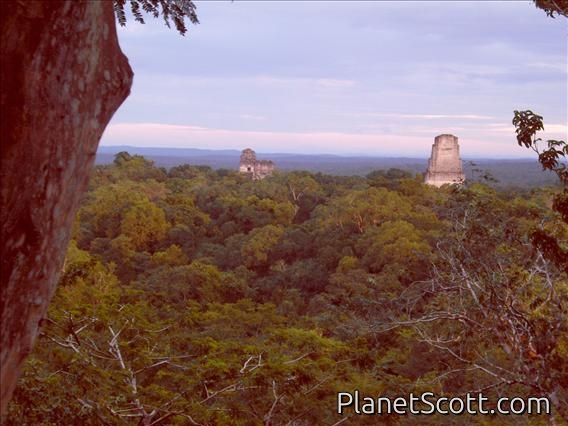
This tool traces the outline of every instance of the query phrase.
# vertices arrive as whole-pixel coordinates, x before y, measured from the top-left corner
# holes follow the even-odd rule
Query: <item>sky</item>
[[[446,132],[458,136],[462,158],[506,158],[535,157],[530,151],[517,145],[512,120],[514,110],[530,109],[544,117],[545,131],[541,137],[567,140],[568,98],[567,20],[562,17],[550,18],[530,1],[506,2],[317,1],[311,2],[237,1],[195,1],[200,24],[189,27],[185,37],[165,26],[162,19],[147,17],[145,26],[130,19],[125,27],[118,27],[119,42],[135,73],[131,95],[117,111],[102,138],[102,146],[179,147],[240,150],[249,147],[260,153],[285,153],[428,157],[435,136]]]

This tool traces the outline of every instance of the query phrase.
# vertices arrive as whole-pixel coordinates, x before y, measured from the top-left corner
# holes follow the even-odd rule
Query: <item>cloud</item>
[[[388,118],[411,119],[422,119],[426,120],[445,119],[452,119],[475,120],[487,120],[495,118],[493,117],[484,115],[468,114],[410,114],[388,113],[347,113],[346,115],[352,116],[367,117],[384,117]]]
[[[344,88],[351,87],[355,86],[356,82],[354,80],[336,79],[318,79],[314,82],[321,86],[327,87],[338,88]]]
[[[568,125],[564,124],[544,124],[544,130],[536,135],[542,139],[549,139],[560,138],[566,140],[568,136]],[[508,133],[510,134],[514,132],[514,126],[511,124],[507,126],[500,123],[494,123],[488,125],[490,131],[495,132]]]
[[[511,119],[513,110],[533,109],[543,115],[546,123],[566,123],[566,51],[565,22],[550,19],[538,9],[516,2],[256,2],[200,2],[198,12],[202,25],[192,26],[185,38],[164,27],[163,20],[149,18],[145,26],[129,20],[127,29],[119,29],[120,42],[136,73],[132,94],[115,116],[102,144],[236,148],[254,144],[257,151],[390,153],[397,155],[423,151],[427,156],[435,134],[454,133],[460,138],[464,155],[514,155],[517,147]],[[566,139],[566,125],[546,124],[546,138]],[[531,25],[540,31],[526,32]],[[181,126],[158,123],[189,124]]]
[[[470,114],[453,114],[455,115],[447,114],[399,114],[394,116],[398,118],[419,119],[424,119],[428,120],[437,119],[454,119],[477,120],[485,120],[494,118],[489,116]]]
[[[554,57],[556,58],[551,58],[551,62],[530,62],[524,65],[527,67],[538,69],[551,70],[556,71],[563,74],[568,74],[568,69],[565,63],[561,63],[563,58],[558,58]],[[554,59],[561,59],[555,62]]]
[[[348,79],[305,77],[281,77],[277,75],[260,75],[252,78],[245,78],[249,83],[253,83],[260,86],[265,86],[284,87],[297,86],[310,87],[317,86],[331,88],[346,88],[355,86],[358,83],[354,80]]]
[[[548,133],[552,133],[563,134],[565,139],[568,137],[568,125],[564,124],[544,124],[544,131]]]
[[[206,128],[195,126],[185,126],[155,123],[116,123],[108,126],[101,144],[106,146],[115,145],[126,145],[152,147],[185,147],[219,149],[242,149],[248,146],[261,147],[263,151],[294,153],[323,153],[354,154],[401,155],[424,156],[429,152],[431,141],[423,137],[383,134],[366,134],[331,132],[286,132],[250,131]]]
[[[265,116],[249,114],[242,114],[238,117],[247,120],[265,120],[266,118]]]

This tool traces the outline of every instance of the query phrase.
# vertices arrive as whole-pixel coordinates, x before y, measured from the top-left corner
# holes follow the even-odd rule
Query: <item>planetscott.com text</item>
[[[417,395],[411,393],[405,397],[374,397],[360,395],[358,390],[351,392],[338,392],[337,397],[337,410],[338,414],[352,413],[364,415],[399,414],[429,415],[434,414],[480,414],[484,415],[493,414],[517,415],[530,414],[550,414],[550,401],[544,397],[530,397],[526,398],[514,397],[504,397],[491,401],[481,393],[467,394],[463,397],[436,397],[434,393],[428,392]]]

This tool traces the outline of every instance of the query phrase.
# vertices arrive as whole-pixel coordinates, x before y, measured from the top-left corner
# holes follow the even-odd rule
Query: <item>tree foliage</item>
[[[565,160],[568,155],[568,144],[561,140],[550,140],[546,142],[547,147],[543,150],[538,146],[542,139],[536,137],[537,132],[544,130],[543,118],[529,110],[525,111],[514,111],[513,124],[516,128],[518,145],[531,149],[537,153],[539,162],[544,170],[550,170],[557,175],[563,189],[553,197],[552,208],[558,214],[560,218],[551,218],[532,232],[532,241],[543,253],[545,257],[549,259],[568,273],[568,244],[564,235],[568,224],[568,168]]]
[[[534,0],[535,6],[545,11],[547,15],[553,18],[555,17],[555,14],[564,16],[568,18],[568,0]]]
[[[377,424],[374,417],[336,415],[336,393],[357,389],[364,395],[398,396],[428,391],[451,396],[481,390],[491,399],[512,391],[518,396],[545,395],[554,398],[558,420],[568,397],[561,385],[568,364],[566,312],[567,276],[541,250],[530,245],[531,231],[540,226],[553,231],[541,218],[556,215],[548,200],[559,193],[558,187],[531,192],[500,191],[479,183],[460,188],[432,188],[397,170],[372,172],[367,178],[340,177],[301,172],[279,174],[255,183],[236,173],[188,165],[162,170],[143,157],[120,153],[113,164],[95,167],[90,189],[80,209],[60,284],[35,350],[28,363],[10,409],[8,424],[122,424],[127,423],[152,424]],[[538,424],[536,417],[485,417],[486,424]],[[409,417],[383,416],[384,424],[409,424]],[[448,420],[437,416],[415,421],[441,425]],[[568,235],[556,230],[554,236],[562,242]]]
[[[121,26],[125,26],[127,21],[127,5],[135,20],[143,24],[145,23],[143,13],[151,14],[155,19],[161,15],[164,20],[165,25],[170,29],[172,21],[179,34],[183,35],[187,32],[186,19],[192,24],[198,24],[199,22],[196,12],[196,7],[192,0],[113,0],[115,14],[118,22]]]

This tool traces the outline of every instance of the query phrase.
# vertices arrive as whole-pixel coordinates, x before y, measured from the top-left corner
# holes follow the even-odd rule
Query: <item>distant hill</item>
[[[394,168],[405,170],[414,174],[425,172],[428,158],[349,156],[328,155],[330,154],[314,155],[257,152],[257,158],[274,160],[277,168],[284,171],[301,170],[336,175],[358,175],[363,176],[374,170]],[[189,148],[150,148],[127,146],[114,146],[110,147],[100,146],[97,153],[96,164],[108,164],[112,162],[116,153],[123,151],[143,156],[154,161],[157,166],[169,168],[183,164],[206,165],[216,169],[237,169],[239,164],[240,150],[216,150]],[[463,168],[468,180],[477,180],[487,172],[498,181],[495,185],[502,187],[534,187],[557,184],[557,178],[553,173],[543,172],[537,160],[525,159],[463,159]]]

